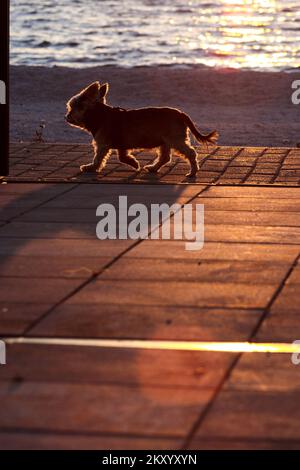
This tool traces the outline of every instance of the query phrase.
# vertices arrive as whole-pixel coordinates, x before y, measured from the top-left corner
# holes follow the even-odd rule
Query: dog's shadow
[[[108,163],[104,169],[100,173],[94,172],[88,172],[86,173],[79,170],[74,176],[78,182],[89,183],[134,183],[157,184],[163,184],[164,182],[162,178],[171,173],[178,164],[189,166],[179,156],[173,155],[172,161],[166,165],[162,167],[160,171],[156,172],[148,171],[145,167],[146,165],[151,164],[157,159],[157,155],[150,155],[145,158],[144,156],[140,157],[144,152],[141,150],[131,153],[141,162],[141,167],[139,170],[135,170],[130,166],[120,162],[119,161],[115,153],[112,156],[108,161]],[[197,181],[197,176],[193,177],[185,177],[182,182],[192,182]],[[122,171],[126,171],[126,176],[122,177]],[[112,169],[109,165],[113,165]]]

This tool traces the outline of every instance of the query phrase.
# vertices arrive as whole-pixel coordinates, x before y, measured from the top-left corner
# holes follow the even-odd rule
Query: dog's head
[[[106,104],[106,96],[110,87],[107,83],[101,86],[98,81],[93,83],[83,90],[78,94],[72,97],[67,103],[67,113],[65,117],[67,122],[73,126],[84,128],[85,120],[85,115],[87,111],[95,106],[95,104]]]

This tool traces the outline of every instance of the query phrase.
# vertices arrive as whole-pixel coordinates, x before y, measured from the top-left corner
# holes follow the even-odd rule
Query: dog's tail
[[[182,112],[184,120],[185,123],[192,133],[200,143],[206,144],[211,143],[215,145],[216,145],[217,141],[219,137],[219,133],[216,130],[208,134],[201,134],[197,129],[192,121],[189,116]]]

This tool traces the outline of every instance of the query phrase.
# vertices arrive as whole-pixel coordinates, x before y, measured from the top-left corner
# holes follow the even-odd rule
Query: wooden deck
[[[189,183],[183,176],[187,169],[184,164],[178,162],[164,170],[161,176],[135,175],[112,158],[105,175],[97,178],[78,174],[78,165],[90,159],[90,148],[82,145],[36,144],[12,144],[12,174],[0,187],[0,337],[153,340],[223,342],[292,342],[300,338],[299,306],[300,302],[300,149],[216,148],[210,156],[203,154],[202,167],[195,181]],[[292,365],[290,354],[188,351],[77,346],[16,344],[8,347],[6,366],[0,366],[0,448],[69,449],[300,449],[299,406],[300,366]],[[205,245],[203,251],[185,251],[185,241],[167,240],[96,240],[96,206],[103,202],[115,204],[120,194],[127,195],[130,203],[203,203],[205,207]],[[142,154],[141,159],[148,160],[154,155]]]

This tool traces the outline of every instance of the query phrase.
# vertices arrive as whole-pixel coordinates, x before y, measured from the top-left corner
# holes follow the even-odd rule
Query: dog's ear
[[[99,94],[99,98],[101,99],[105,98],[109,90],[109,85],[110,84],[106,83],[100,87]]]
[[[101,88],[100,83],[97,81],[88,86],[83,92],[84,96],[88,98],[93,100],[97,99],[99,95],[99,91]]]

